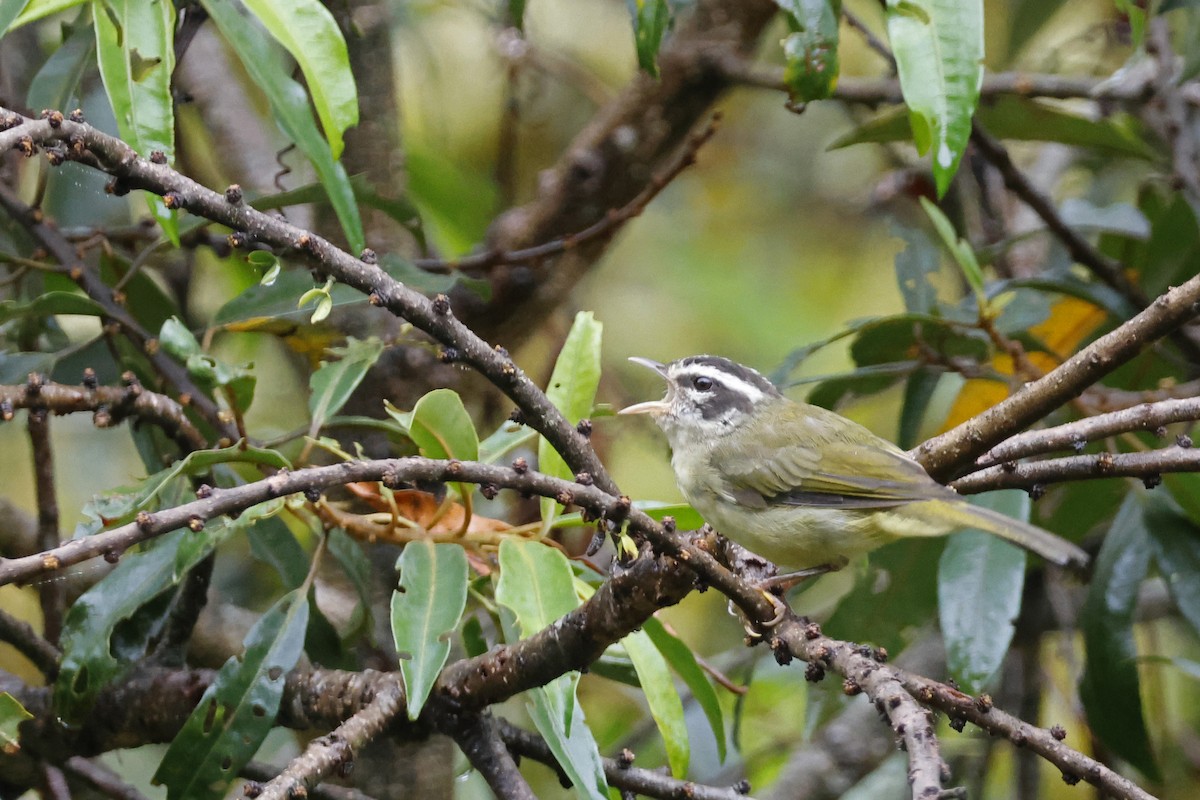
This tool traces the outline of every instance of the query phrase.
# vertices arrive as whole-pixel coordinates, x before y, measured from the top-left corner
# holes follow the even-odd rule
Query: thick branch
[[[51,549],[59,543],[60,539],[58,502],[54,469],[54,454],[50,436],[50,426],[47,414],[39,409],[28,414],[27,427],[30,439],[33,462],[38,514],[38,526],[37,547],[43,551]],[[38,591],[43,618],[43,636],[52,644],[57,643],[61,632],[65,610],[66,596],[65,587],[56,581],[49,581],[39,586]]]
[[[951,479],[957,470],[1003,440],[1026,427],[1080,394],[1083,390],[1136,356],[1146,347],[1196,316],[1200,301],[1200,275],[1160,296],[1146,309],[1113,331],[1101,337],[1037,381],[1028,384],[1010,397],[951,430],[925,442],[912,453],[936,479]]]

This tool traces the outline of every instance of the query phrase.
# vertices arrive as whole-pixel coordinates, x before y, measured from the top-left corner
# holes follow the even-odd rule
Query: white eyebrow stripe
[[[763,391],[753,384],[729,372],[710,365],[702,364],[691,364],[681,368],[674,376],[677,380],[684,377],[709,377],[725,386],[746,396],[752,404],[757,404],[765,395]]]

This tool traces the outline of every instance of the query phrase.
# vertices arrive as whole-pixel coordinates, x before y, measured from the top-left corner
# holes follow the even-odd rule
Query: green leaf
[[[977,693],[987,686],[1000,667],[1011,643],[1020,609],[1025,576],[1026,554],[1024,550],[996,536],[968,528],[950,537],[939,561],[938,578],[938,604],[940,625],[946,642],[947,665],[951,674],[968,693]],[[1026,492],[1011,490],[971,498],[971,502],[1021,520],[1028,519],[1030,500]]]
[[[174,571],[176,552],[190,531],[176,531],[159,538],[149,549],[125,555],[113,571],[81,596],[68,611],[60,641],[63,657],[60,672],[55,685],[55,706],[60,716],[69,721],[78,721],[86,715],[100,690],[128,668],[141,655],[157,621],[154,616],[137,613],[175,584]],[[114,632],[120,624],[124,631],[121,659],[113,651]]]
[[[6,33],[13,22],[24,10],[29,0],[0,0],[0,38]]]
[[[450,639],[462,616],[467,598],[468,566],[464,549],[456,544],[437,544],[424,540],[407,543],[397,562],[400,582],[391,599],[391,626],[406,693],[409,720],[416,720],[450,652]]]
[[[500,576],[495,593],[496,600],[508,613],[500,615],[506,640],[511,642],[531,636],[577,607],[580,601],[574,587],[574,576],[569,563],[561,551],[538,542],[506,539],[501,544],[499,552]],[[582,710],[576,708],[575,690],[579,673],[571,672],[529,692],[529,712],[539,730],[578,791],[595,800],[606,798],[606,784],[596,744],[584,721]]]
[[[434,459],[456,459],[464,461],[477,460],[479,449],[478,438],[472,421],[459,395],[451,389],[435,389],[419,399],[411,412],[401,412],[389,403],[385,407],[389,415],[398,422],[419,449],[423,456]]]
[[[515,449],[526,446],[538,436],[537,431],[531,427],[523,425],[519,425],[509,421],[505,421],[490,435],[480,443],[478,460],[484,463],[494,463]]]
[[[664,34],[671,21],[671,9],[667,0],[626,0],[626,4],[632,19],[636,49],[639,67],[653,77],[658,77],[657,57]]]
[[[657,618],[651,617],[643,624],[643,630],[676,673],[684,682],[703,711],[715,739],[720,761],[725,762],[727,744],[722,709],[715,689],[699,664],[691,648],[679,638],[668,631]]]
[[[257,521],[247,534],[253,556],[272,567],[278,572],[285,588],[292,589],[299,587],[306,578],[309,567],[309,557],[281,517],[275,516]],[[334,551],[332,535],[330,541],[330,553]]]
[[[104,316],[104,308],[87,296],[73,292],[51,291],[39,295],[26,303],[13,300],[0,302],[0,324],[22,317],[42,317],[58,315]]]
[[[24,10],[16,20],[11,25],[9,30],[13,30],[22,26],[73,7],[83,4],[89,0],[29,0]]]
[[[596,321],[592,312],[578,312],[558,357],[546,393],[548,398],[573,425],[591,413],[601,373],[600,358],[603,323]],[[538,463],[540,471],[550,476],[568,479],[573,478],[573,472],[545,438],[541,437],[538,444]],[[553,498],[541,498],[540,505],[543,523],[548,526],[561,508]]]
[[[271,285],[254,284],[233,298],[218,310],[213,319],[213,325],[248,327],[274,320],[283,320],[288,323],[287,330],[294,330],[297,322],[307,326],[310,314],[297,308],[297,298],[312,287],[312,280],[309,272],[297,270],[283,271]],[[338,283],[330,291],[335,308],[354,304],[366,304],[367,300],[359,291]]]
[[[438,249],[453,257],[467,252],[482,239],[497,210],[498,194],[495,184],[477,171],[468,171],[449,157],[418,141],[406,141],[405,162],[410,196],[429,226],[429,232]]]
[[[1152,550],[1151,537],[1145,516],[1145,496],[1140,492],[1131,491],[1121,506],[1101,547],[1080,619],[1087,657],[1079,689],[1090,727],[1095,735],[1116,754],[1156,782],[1159,776],[1142,711],[1136,649],[1132,627],[1138,589],[1147,573]]]
[[[170,2],[146,2],[142,0],[93,0],[92,7],[101,76],[116,118],[120,136],[144,158],[156,151],[161,152],[169,165],[174,161],[175,124],[171,79],[175,66],[174,42],[175,6]],[[173,244],[179,246],[178,229],[174,214],[157,195],[147,194],[151,212]]]
[[[1155,562],[1182,617],[1200,634],[1200,528],[1169,498],[1156,492],[1147,499],[1145,510],[1146,527],[1152,542]]]
[[[24,720],[32,719],[34,715],[29,712],[8,692],[0,692],[0,753],[7,755],[15,754],[20,749],[19,738],[19,726]]]
[[[968,242],[958,237],[952,223],[935,203],[922,196],[919,201],[938,233],[946,247],[957,263],[980,304],[987,301],[982,272],[973,250]]]
[[[635,501],[632,506],[646,514],[656,521],[660,521],[669,516],[675,519],[677,529],[682,530],[692,530],[703,526],[704,521],[700,514],[689,505],[685,503],[669,503],[657,501]],[[577,527],[589,524],[584,522],[580,513],[574,513],[555,517],[553,528],[562,528]]]
[[[679,779],[686,777],[690,756],[690,747],[682,703],[677,692],[665,659],[644,630],[630,633],[621,642],[632,662],[651,714],[663,739],[672,774]]]
[[[182,324],[177,318],[173,317],[163,323],[158,336],[159,343],[163,350],[180,361],[186,361],[191,357],[202,353],[200,343],[187,327]]]
[[[253,756],[273,726],[282,697],[287,673],[294,667],[302,654],[309,613],[309,604],[303,590],[294,590],[283,597],[261,617],[245,638],[245,650],[241,657],[232,657],[225,663],[168,749],[153,779],[166,786],[169,800],[186,797],[190,800],[219,800]]]
[[[321,366],[310,377],[309,407],[312,420],[309,432],[310,436],[316,435],[328,418],[339,411],[383,352],[384,344],[374,336],[363,341],[350,337],[345,347],[333,348],[332,354],[340,357],[333,361],[323,361]]]
[[[897,63],[902,93],[909,110],[914,141],[920,154],[932,152],[932,167],[939,196],[943,196],[955,173],[970,136],[972,116],[976,106],[982,77],[984,49],[982,0],[887,0],[886,18],[888,34]]]
[[[352,252],[358,252],[366,245],[359,211],[349,179],[344,169],[334,156],[329,143],[323,138],[315,123],[305,90],[291,78],[278,47],[271,42],[265,41],[243,7],[230,0],[202,0],[203,6],[236,53],[254,82],[266,95],[274,116],[286,135],[296,144],[309,160],[326,191]]]
[[[784,81],[792,100],[801,103],[830,97],[837,83],[839,72],[838,46],[841,11],[841,0],[776,0],[788,16],[789,27],[792,31],[782,42],[785,59]]]
[[[70,102],[80,97],[79,87],[85,72],[94,62],[96,39],[90,25],[79,23],[69,30],[64,29],[64,39],[29,82],[28,104],[31,109],[67,109],[79,104]]]
[[[991,134],[1000,139],[1024,141],[1051,141],[1072,146],[1093,149],[1103,154],[1152,160],[1157,157],[1154,148],[1148,144],[1141,123],[1131,115],[1117,113],[1097,120],[1078,115],[1046,102],[1014,96],[1003,96],[990,99],[976,110],[976,118]],[[828,149],[836,149],[862,143],[881,143],[906,140],[914,135],[908,112],[902,106],[882,112],[833,140]]]
[[[919,442],[921,430],[932,399],[942,376],[939,372],[931,370],[919,370],[910,374],[905,384],[904,399],[898,426],[897,443],[902,449],[912,448]]]
[[[331,12],[317,0],[242,0],[247,7],[279,43],[284,46],[300,66],[334,158],[339,158],[344,147],[342,133],[358,122],[358,100],[354,77],[351,71],[346,44]]]
[[[940,271],[940,251],[924,230],[918,227],[910,227],[894,221],[891,226],[891,234],[905,241],[906,247],[895,256],[894,262],[896,277],[907,312],[929,314],[935,310],[937,303],[937,291],[930,279]]]
[[[543,687],[536,687],[528,692],[527,711],[579,795],[592,800],[608,800],[607,785],[597,745],[591,731],[587,726],[582,709],[574,709],[571,714],[564,710],[565,699],[568,695],[574,703],[574,682],[578,676],[563,675]]]
[[[361,602],[351,611],[347,638],[371,631],[372,609],[372,597],[371,580],[372,566],[370,560],[359,543],[338,527],[329,531],[327,538],[328,553],[337,561],[341,569],[350,581]]]

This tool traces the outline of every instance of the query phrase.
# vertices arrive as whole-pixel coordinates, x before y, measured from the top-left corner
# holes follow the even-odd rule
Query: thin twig
[[[1084,444],[1118,434],[1139,431],[1155,431],[1160,427],[1179,422],[1200,420],[1200,398],[1190,397],[1143,404],[1134,407],[1090,417],[1043,430],[1027,431],[1011,437],[978,458],[974,465],[980,469],[1026,457],[1079,447]]]
[[[59,544],[60,539],[58,503],[54,467],[54,451],[51,443],[49,418],[46,411],[38,409],[30,411],[26,425],[30,438],[38,515],[37,548],[43,551],[51,550]],[[66,599],[65,587],[59,581],[48,581],[37,586],[43,619],[43,637],[52,644],[57,644],[62,628]],[[40,389],[35,381],[31,380],[27,390]]]
[[[1132,453],[1114,453],[1106,452],[1014,464],[1008,463],[977,471],[953,481],[950,485],[963,495],[1008,488],[1030,489],[1060,482],[1110,478],[1139,478],[1150,486],[1156,486],[1162,474],[1200,471],[1200,450],[1189,447],[1175,446],[1167,449]]]
[[[103,765],[79,756],[73,756],[62,763],[62,769],[67,773],[87,783],[112,800],[148,800],[148,798],[133,786],[125,782],[116,774]]]
[[[51,682],[57,677],[62,654],[55,645],[36,633],[29,624],[12,616],[0,608],[0,640],[9,644],[31,661],[38,670]]]
[[[41,243],[67,270],[67,274],[79,285],[86,295],[103,307],[107,324],[114,324],[141,349],[158,374],[195,408],[199,414],[231,443],[237,439],[236,432],[222,417],[215,403],[195,385],[186,369],[159,348],[155,339],[124,309],[111,288],[104,283],[94,269],[80,259],[71,243],[55,227],[45,220],[41,212],[27,205],[7,186],[0,184],[0,205]]]

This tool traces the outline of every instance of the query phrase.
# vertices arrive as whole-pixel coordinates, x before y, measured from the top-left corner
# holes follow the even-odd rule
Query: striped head
[[[778,389],[759,372],[720,356],[696,355],[664,364],[638,357],[629,360],[658,372],[667,382],[667,394],[662,400],[640,403],[621,410],[621,414],[650,414],[669,437],[685,433],[692,436],[713,436],[728,433],[751,419],[755,409],[765,402],[772,402],[783,397]]]

